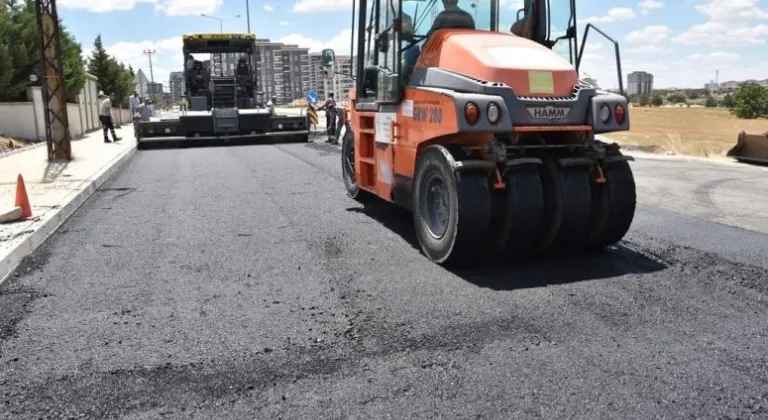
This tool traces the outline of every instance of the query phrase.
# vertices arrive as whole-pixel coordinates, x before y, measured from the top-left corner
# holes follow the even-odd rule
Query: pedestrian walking
[[[100,101],[99,116],[103,129],[105,143],[111,143],[108,137],[108,132],[111,131],[112,137],[114,142],[122,140],[116,135],[111,114],[111,103],[114,98],[114,94],[108,97],[102,90],[99,94]]]

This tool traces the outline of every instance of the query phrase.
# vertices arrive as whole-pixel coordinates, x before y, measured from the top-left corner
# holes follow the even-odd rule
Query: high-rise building
[[[318,93],[319,98],[324,99],[328,93],[325,91],[326,85],[329,91],[334,92],[336,100],[348,99],[349,95],[349,90],[354,87],[354,81],[352,77],[355,74],[356,68],[354,61],[350,56],[342,55],[337,55],[335,62],[335,73],[333,79],[327,80],[323,77],[321,65],[322,62],[320,53],[312,53],[310,56],[310,71],[309,77],[312,88]]]
[[[228,54],[211,54],[212,70],[212,75],[217,76],[230,76],[234,75],[238,60],[237,54],[230,53]]]
[[[144,98],[148,96],[147,84],[149,83],[149,80],[141,69],[138,69],[135,73],[135,89],[138,90],[140,97]]]
[[[172,103],[176,103],[180,102],[181,98],[185,93],[185,85],[184,72],[177,71],[175,72],[171,72],[169,76],[169,81],[170,99]]]
[[[257,81],[257,90],[263,92],[265,101],[269,100],[272,96],[276,96],[279,103],[289,103],[296,99],[305,97],[307,92],[311,89],[308,72],[309,66],[309,50],[295,45],[288,45],[277,42],[273,42],[268,39],[255,39],[254,60],[256,65]]]
[[[653,89],[654,75],[644,71],[636,71],[631,73],[627,77],[627,94],[630,95],[645,94],[650,93]]]

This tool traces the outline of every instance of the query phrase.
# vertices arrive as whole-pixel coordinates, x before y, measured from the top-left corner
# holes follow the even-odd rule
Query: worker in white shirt
[[[277,102],[277,98],[276,96],[272,96],[271,100],[267,102],[267,108],[271,116],[272,115],[276,115],[276,110],[275,110]]]
[[[141,99],[139,98],[139,94],[138,90],[134,90],[133,94],[129,99],[129,104],[131,115],[135,114],[136,110],[141,104]]]
[[[136,121],[141,118],[139,108],[141,104],[141,100],[138,94],[138,90],[134,90],[133,95],[129,99],[129,103],[130,113],[132,116],[134,123],[134,129],[136,129]]]
[[[110,143],[108,136],[108,131],[111,131],[114,143],[115,142],[122,140],[116,135],[111,114],[111,102],[114,98],[114,93],[110,96],[105,95],[101,90],[98,95],[100,99],[99,116],[103,128],[104,136],[104,143]]]

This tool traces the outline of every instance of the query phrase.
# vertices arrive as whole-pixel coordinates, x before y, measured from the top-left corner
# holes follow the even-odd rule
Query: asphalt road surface
[[[600,255],[501,264],[454,273],[428,262],[415,247],[409,215],[384,204],[364,209],[344,195],[337,146],[307,144],[141,151],[118,176],[104,186],[0,288],[0,418],[378,419],[456,418],[461,419],[764,419],[768,417],[768,256],[765,209],[738,207],[750,194],[767,196],[764,169],[652,160],[635,161],[641,204],[627,242]],[[743,224],[752,215],[759,231]]]

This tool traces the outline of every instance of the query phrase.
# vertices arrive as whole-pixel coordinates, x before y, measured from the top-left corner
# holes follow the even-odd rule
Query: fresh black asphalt
[[[337,147],[313,143],[140,151],[115,178],[107,183],[0,287],[0,419],[62,418],[329,419],[767,419],[768,410],[768,236],[640,204],[632,230],[622,245],[603,254],[492,265],[454,273],[428,262],[416,248],[409,214],[382,203],[365,209],[344,195]]]

